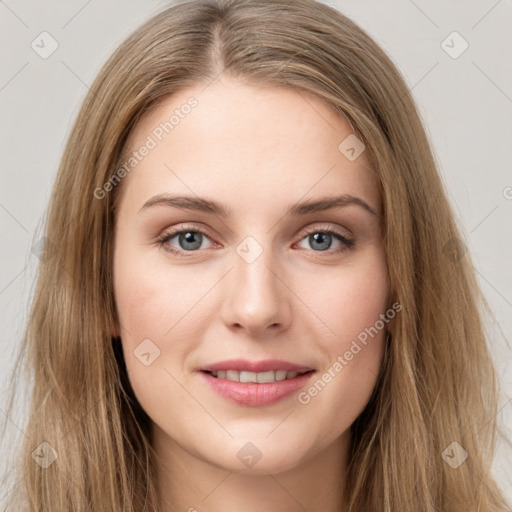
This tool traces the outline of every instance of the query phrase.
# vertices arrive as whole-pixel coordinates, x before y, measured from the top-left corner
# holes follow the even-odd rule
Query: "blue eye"
[[[169,252],[178,256],[187,257],[193,253],[205,248],[202,243],[207,239],[211,241],[210,237],[203,231],[194,227],[186,228],[184,228],[164,233],[158,240],[159,245]],[[300,242],[307,240],[311,246],[311,250],[315,252],[339,253],[345,250],[350,249],[355,245],[355,241],[333,230],[325,230],[318,229],[311,230],[302,238]],[[334,241],[339,244],[337,248],[333,249],[331,247]],[[176,238],[178,247],[170,242]]]
[[[188,252],[194,252],[201,248],[204,237],[208,238],[206,234],[200,230],[194,229],[184,229],[168,233],[167,233],[158,241],[165,249],[175,254],[182,254]],[[168,243],[176,237],[180,247],[176,248]]]
[[[344,251],[346,249],[354,246],[355,242],[336,232],[331,230],[313,230],[300,241],[307,240],[315,252],[321,252],[329,250],[334,240],[338,242],[340,246],[332,251],[336,253]]]

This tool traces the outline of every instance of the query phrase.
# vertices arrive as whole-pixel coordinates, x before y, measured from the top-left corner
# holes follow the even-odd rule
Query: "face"
[[[318,97],[286,88],[251,86],[223,78],[208,86],[191,87],[166,100],[138,123],[128,142],[128,153],[138,152],[123,182],[115,228],[114,283],[122,348],[134,394],[152,421],[154,436],[171,451],[181,451],[225,469],[242,472],[281,471],[298,466],[349,436],[349,427],[365,407],[374,388],[383,356],[389,287],[385,254],[380,229],[381,202],[376,181],[348,123]],[[252,468],[246,454],[261,458]]]

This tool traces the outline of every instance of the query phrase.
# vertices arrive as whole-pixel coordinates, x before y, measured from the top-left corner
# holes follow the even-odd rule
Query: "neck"
[[[279,473],[260,469],[258,474],[231,471],[218,466],[184,449],[159,428],[153,424],[153,445],[158,456],[156,463],[157,485],[161,512],[237,512],[242,509],[246,512],[261,512],[261,510],[278,510],[282,512],[302,512],[306,510],[321,510],[325,512],[342,512],[347,510],[344,492],[350,440],[350,432],[346,432],[334,442],[309,459],[306,453],[303,461],[291,469]]]

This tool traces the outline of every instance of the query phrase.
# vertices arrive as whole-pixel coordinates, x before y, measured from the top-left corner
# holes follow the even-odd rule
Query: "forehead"
[[[214,196],[230,203],[235,211],[248,210],[284,200],[287,204],[292,200],[337,193],[360,195],[379,212],[380,200],[374,174],[369,167],[365,152],[352,161],[340,149],[345,149],[347,137],[354,137],[353,131],[347,121],[321,98],[306,92],[284,87],[262,87],[222,78],[207,86],[199,85],[187,88],[166,99],[140,120],[131,134],[125,147],[124,160],[133,159],[133,152],[139,153],[123,183],[124,193],[129,201],[141,205],[150,195],[167,192]]]

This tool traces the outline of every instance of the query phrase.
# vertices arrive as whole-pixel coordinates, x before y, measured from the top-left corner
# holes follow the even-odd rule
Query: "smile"
[[[229,370],[220,370],[209,372],[213,377],[220,379],[225,379],[229,381],[247,383],[268,383],[292,379],[307,372],[300,373],[296,371],[289,371],[283,370],[259,372],[258,373],[249,371]]]
[[[316,370],[311,370],[301,373],[283,370],[260,372],[256,373],[247,371],[227,370],[219,370],[215,371],[201,371],[197,373],[204,379],[210,390],[228,401],[240,406],[255,407],[268,406],[288,397],[304,388]]]

